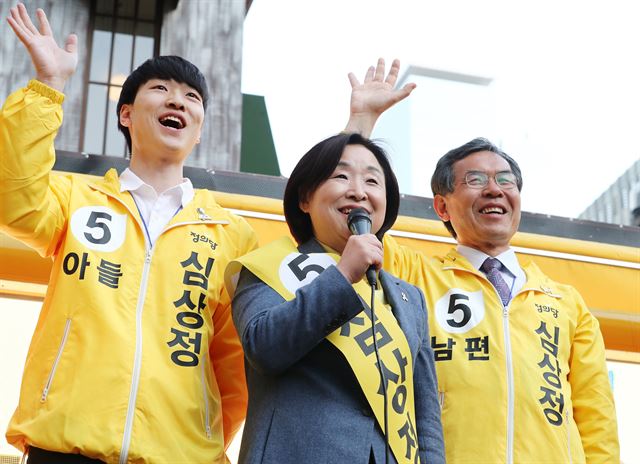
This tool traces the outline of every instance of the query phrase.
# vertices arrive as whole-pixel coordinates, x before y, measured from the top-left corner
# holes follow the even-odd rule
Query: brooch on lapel
[[[402,299],[405,301],[408,301],[408,299],[407,295],[403,292],[401,292]]]
[[[197,214],[198,212],[199,220],[204,221],[206,221],[211,220],[211,216],[210,218],[205,212],[203,208],[200,207],[196,208]]]
[[[542,291],[542,292],[551,297],[557,298],[561,298],[561,295],[554,293],[552,288],[542,285],[541,284],[540,288]]]

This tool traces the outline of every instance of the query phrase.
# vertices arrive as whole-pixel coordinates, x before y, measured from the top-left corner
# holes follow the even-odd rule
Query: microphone
[[[367,211],[362,208],[355,208],[349,213],[347,222],[350,230],[353,235],[361,235],[371,233],[371,225],[372,225],[370,217]],[[377,287],[377,283],[375,267],[372,265],[367,269],[366,274],[367,280],[370,286]]]

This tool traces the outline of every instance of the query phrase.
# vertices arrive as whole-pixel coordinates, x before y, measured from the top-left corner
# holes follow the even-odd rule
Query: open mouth
[[[506,214],[506,210],[504,208],[496,206],[489,206],[491,207],[486,207],[480,210],[481,215],[482,214]]]
[[[163,126],[168,127],[175,129],[183,129],[186,125],[185,121],[181,118],[177,116],[173,115],[168,115],[160,118],[159,121]]]

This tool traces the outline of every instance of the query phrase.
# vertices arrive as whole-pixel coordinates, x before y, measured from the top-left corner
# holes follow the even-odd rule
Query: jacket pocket
[[[68,318],[65,323],[63,334],[59,346],[57,353],[50,371],[44,388],[41,395],[40,401],[45,402],[53,382],[56,371],[58,365],[64,350],[68,337],[71,325],[71,320],[72,319]]]
[[[572,443],[571,436],[572,426],[571,428],[572,422],[569,409],[570,408],[566,408],[565,413],[565,423],[567,439],[568,464],[573,464],[572,447]]]
[[[200,364],[201,368],[201,380],[202,390],[204,409],[204,416],[203,420],[204,426],[204,430],[207,440],[212,438],[211,424],[210,417],[210,408],[207,385],[207,378],[204,357]]]
[[[569,464],[584,464],[587,462],[579,432],[577,425],[573,416],[573,412],[572,407],[569,407],[565,402],[565,408],[567,408],[564,413],[565,421],[567,455],[566,462]]]

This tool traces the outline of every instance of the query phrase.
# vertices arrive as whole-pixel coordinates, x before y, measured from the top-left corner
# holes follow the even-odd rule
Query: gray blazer
[[[324,337],[347,322],[364,309],[361,299],[335,266],[330,266],[310,284],[299,289],[294,299],[287,302],[281,296],[246,269],[242,270],[232,305],[233,319],[245,351],[245,366],[249,392],[249,403],[238,463],[309,464],[345,463],[352,464],[368,464],[372,455],[377,463],[385,463],[385,446],[383,434],[349,364],[338,349]],[[431,464],[445,463],[445,458],[433,354],[429,342],[425,302],[422,292],[417,288],[381,270],[380,281],[394,314],[407,339],[413,359],[416,428],[421,462]],[[302,253],[323,252],[321,246],[314,239],[299,247]],[[391,452],[390,462],[396,462]]]

